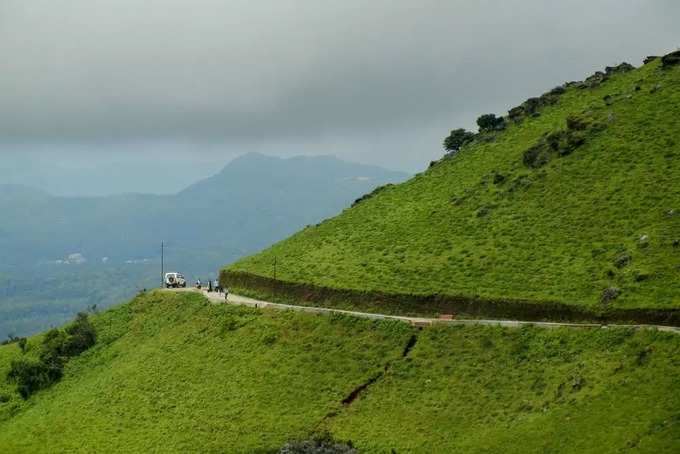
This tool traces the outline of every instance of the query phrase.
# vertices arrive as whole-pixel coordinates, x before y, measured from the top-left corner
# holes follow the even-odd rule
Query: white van
[[[165,288],[186,288],[186,281],[183,275],[179,273],[174,272],[165,273]]]

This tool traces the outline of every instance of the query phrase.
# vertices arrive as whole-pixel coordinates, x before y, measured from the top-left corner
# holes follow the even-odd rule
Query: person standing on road
[[[229,290],[228,287],[225,287],[224,289],[225,301],[229,300],[228,299]]]
[[[215,292],[221,293],[221,290],[218,279],[215,279],[214,282],[214,286]]]
[[[209,280],[208,283],[208,288],[207,290],[210,294],[213,291],[212,280]]]

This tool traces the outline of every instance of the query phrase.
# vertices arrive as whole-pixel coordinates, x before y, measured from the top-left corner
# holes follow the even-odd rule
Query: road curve
[[[635,324],[626,325],[620,324],[609,324],[553,322],[510,320],[476,319],[455,319],[451,320],[435,318],[416,317],[370,313],[311,306],[302,306],[268,302],[230,293],[226,301],[223,293],[209,292],[192,288],[168,290],[170,291],[189,291],[200,292],[211,302],[217,304],[227,304],[240,305],[258,308],[269,308],[281,310],[292,310],[311,313],[338,313],[363,318],[378,320],[397,320],[416,326],[428,326],[436,324],[459,325],[485,325],[509,327],[534,326],[545,328],[557,328],[561,327],[580,328],[594,328],[601,329],[614,328],[655,329],[680,335],[680,327],[657,325]]]

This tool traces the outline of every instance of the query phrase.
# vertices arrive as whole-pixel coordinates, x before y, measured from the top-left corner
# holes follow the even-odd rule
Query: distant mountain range
[[[106,282],[107,271],[115,268],[118,281],[109,283],[115,294],[124,289],[125,297],[138,286],[155,284],[159,280],[160,244],[165,241],[166,266],[181,271],[191,278],[212,276],[221,264],[256,251],[289,235],[308,224],[314,224],[348,207],[353,200],[380,185],[404,180],[409,175],[376,167],[345,162],[332,156],[280,158],[251,153],[233,160],[216,175],[200,181],[173,195],[126,194],[102,197],[54,197],[40,190],[16,185],[0,185],[0,249],[3,253],[0,262],[0,331],[0,337],[6,335],[12,322],[12,314],[3,313],[3,306],[9,299],[26,297],[37,291],[35,280],[43,293],[47,276],[60,275],[50,286],[57,286],[48,296],[57,302],[48,306],[50,311],[59,307],[60,292],[70,285],[69,296],[78,299],[87,294],[91,303],[109,304],[109,293],[97,295],[96,289],[84,289],[88,282]]]

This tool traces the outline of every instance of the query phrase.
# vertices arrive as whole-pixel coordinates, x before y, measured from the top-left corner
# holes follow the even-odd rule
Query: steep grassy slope
[[[287,312],[268,312],[228,306],[212,306],[196,294],[155,293],[140,296],[131,302],[94,318],[100,336],[97,345],[68,363],[63,381],[23,402],[15,393],[12,385],[0,380],[0,452],[274,452],[287,440],[325,431],[342,440],[350,440],[364,452],[573,452],[676,452],[680,447],[680,337],[655,331],[506,329],[483,327],[437,327],[417,330],[404,324]],[[11,359],[21,354],[16,344],[0,347],[0,374],[5,375]],[[342,403],[353,391],[370,382],[351,403]],[[29,356],[40,340],[33,338],[29,346]]]
[[[506,131],[486,134],[454,156],[443,160],[406,183],[387,187],[332,219],[304,230],[258,254],[241,260],[224,269],[223,280],[252,293],[269,291],[248,276],[274,278],[284,282],[318,287],[421,296],[431,296],[501,301],[558,302],[588,311],[610,308],[680,309],[680,67],[661,69],[658,60],[633,71],[615,74],[591,88],[580,88],[570,83],[555,104],[542,107],[539,115],[527,116],[521,122],[510,121]],[[286,284],[280,285],[278,294],[286,294]],[[555,140],[556,151],[549,147]]]
[[[396,447],[397,452],[573,453],[641,452],[670,453],[680,451],[680,380],[675,374],[680,352],[677,340],[652,332],[638,333],[622,330],[585,332],[563,329],[557,331],[533,329],[517,330],[471,327],[429,329],[422,331],[416,348],[406,361],[397,363],[383,382],[350,409],[333,421],[332,432],[338,437],[354,440],[368,452],[386,452],[386,446]]]
[[[292,437],[304,436],[358,384],[381,369],[385,361],[399,356],[410,335],[408,327],[395,324],[378,324],[362,321],[303,316],[293,313],[263,313],[240,308],[209,306],[201,296],[194,294],[173,295],[156,293],[138,298],[131,303],[105,313],[95,321],[101,335],[98,345],[67,365],[66,378],[51,389],[38,394],[32,401],[23,404],[15,394],[0,409],[0,451],[90,451],[149,452],[162,445],[165,452],[251,452],[258,448],[276,448]],[[8,359],[19,350],[13,345],[0,349],[0,375],[8,369]]]

